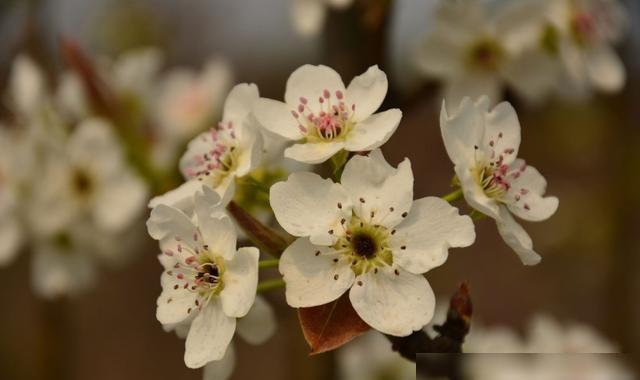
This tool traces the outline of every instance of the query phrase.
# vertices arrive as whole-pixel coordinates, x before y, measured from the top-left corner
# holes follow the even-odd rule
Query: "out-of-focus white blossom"
[[[350,6],[354,0],[291,0],[291,16],[295,30],[301,35],[305,37],[312,37],[318,35],[321,31],[323,27],[329,6],[334,9],[344,9]]]
[[[326,66],[304,65],[292,73],[288,80],[285,95],[285,102],[262,98],[256,103],[253,112],[258,122],[271,132],[298,143],[284,150],[285,157],[311,164],[317,164],[325,161],[341,150],[356,152],[373,150],[379,147],[389,139],[399,125],[403,113],[397,108],[378,113],[374,113],[382,104],[388,89],[387,76],[376,66],[372,66],[364,73],[354,78],[347,88],[338,73]]]
[[[473,224],[468,216],[460,216],[456,209],[440,198],[428,197],[413,201],[413,175],[407,158],[395,169],[388,164],[378,149],[367,156],[355,156],[346,164],[340,185],[309,172],[294,173],[286,181],[272,185],[270,198],[272,207],[279,224],[292,235],[300,237],[286,249],[281,258],[279,268],[286,283],[286,302],[293,307],[309,307],[329,303],[348,291],[351,303],[361,318],[372,327],[387,334],[405,336],[425,326],[431,319],[435,306],[435,297],[428,283],[422,274],[445,263],[449,247],[467,247],[476,239]]]
[[[161,251],[160,260],[165,270],[161,276],[162,292],[157,302],[157,320],[172,329],[179,325],[189,324],[186,337],[185,362],[189,368],[200,368],[211,362],[230,361],[228,348],[236,328],[236,319],[245,317],[254,303],[258,278],[258,250],[252,247],[236,248],[236,230],[231,220],[222,213],[221,199],[210,187],[203,186],[202,191],[194,195],[194,214],[192,219],[178,209],[162,204],[154,208],[147,223],[149,234],[160,243]],[[227,364],[217,369],[226,373]]]
[[[475,102],[466,97],[456,111],[449,114],[444,103],[441,110],[440,125],[446,151],[454,165],[457,180],[469,205],[480,212],[496,220],[499,231],[506,243],[518,254],[525,265],[535,265],[542,259],[533,249],[532,240],[523,228],[517,223],[511,214],[528,221],[542,221],[554,214],[558,206],[558,199],[554,197],[543,197],[546,190],[546,181],[536,169],[517,157],[521,136],[520,126],[516,112],[508,102],[501,103],[491,110],[489,98],[483,96]]]

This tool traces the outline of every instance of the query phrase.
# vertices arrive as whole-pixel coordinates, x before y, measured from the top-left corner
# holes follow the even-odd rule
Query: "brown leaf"
[[[304,335],[311,349],[311,354],[317,354],[329,351],[337,348],[371,329],[358,315],[352,306],[347,293],[346,293],[335,301],[327,304],[308,308],[300,308],[298,311],[300,322]]]

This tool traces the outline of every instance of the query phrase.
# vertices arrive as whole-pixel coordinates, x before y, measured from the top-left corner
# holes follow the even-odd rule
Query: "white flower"
[[[416,380],[416,364],[402,357],[391,349],[391,342],[382,335],[376,332],[369,332],[339,349],[338,356],[339,379],[344,380],[376,380],[381,379],[412,380]]]
[[[229,90],[232,78],[231,69],[226,62],[219,60],[214,60],[209,62],[201,73],[197,73],[184,69],[176,69],[169,73],[163,80],[157,106],[157,122],[164,134],[178,141],[191,138],[208,127],[213,122],[221,108],[226,94]]]
[[[544,4],[547,12],[542,36],[548,54],[555,59],[559,60],[565,72],[564,80],[558,81],[558,91],[570,95],[588,93],[591,87],[604,92],[612,93],[621,90],[626,80],[626,73],[622,62],[611,45],[621,40],[628,23],[628,18],[622,5],[616,0],[545,0]]]
[[[246,247],[236,250],[236,230],[230,219],[222,214],[219,196],[205,186],[202,193],[195,193],[193,220],[176,208],[161,204],[154,208],[147,224],[150,236],[159,241],[163,254],[161,261],[165,269],[161,278],[162,292],[157,302],[157,319],[164,325],[172,326],[190,322],[186,338],[185,363],[189,368],[199,368],[212,361],[219,361],[223,358],[236,329],[236,319],[246,316],[255,300],[258,277],[258,250],[253,247]]]
[[[490,12],[486,5],[479,0],[443,1],[436,10],[433,29],[419,47],[417,54],[418,67],[429,77],[440,79],[445,82],[444,97],[449,104],[458,104],[464,96],[478,97],[484,95],[495,101],[501,99],[503,87],[507,84],[524,97],[531,100],[537,100],[553,89],[557,75],[556,66],[553,59],[544,54],[534,54],[539,48],[540,28],[544,18],[544,8],[536,1],[516,1],[503,5],[495,12]]]
[[[101,119],[87,119],[81,123],[64,144],[57,150],[49,152],[42,166],[42,175],[33,183],[32,198],[28,204],[30,221],[38,233],[49,235],[56,233],[77,220],[87,220],[106,232],[119,232],[128,227],[142,213],[147,196],[147,189],[143,180],[136,175],[128,165],[120,146],[109,125]]]
[[[291,0],[291,16],[296,32],[305,37],[309,37],[316,36],[321,30],[325,20],[328,6],[335,9],[344,9],[353,3],[353,0]]]
[[[317,164],[325,161],[342,149],[353,152],[374,150],[379,147],[389,139],[399,124],[402,114],[397,108],[374,114],[383,102],[388,86],[386,75],[376,66],[372,66],[363,74],[354,78],[346,89],[338,73],[326,66],[304,65],[292,73],[287,82],[284,102],[261,98],[256,104],[253,111],[258,121],[268,130],[290,140],[299,142],[285,150],[285,157],[311,164]]]
[[[523,159],[516,159],[521,139],[519,122],[515,111],[511,105],[505,102],[500,104],[490,111],[488,97],[482,97],[474,103],[468,98],[464,99],[456,112],[449,116],[444,103],[441,110],[440,125],[446,151],[455,166],[455,172],[465,199],[470,206],[496,220],[499,231],[506,243],[518,254],[525,265],[536,265],[540,260],[540,256],[534,251],[531,239],[521,226],[517,223],[511,214],[528,221],[542,221],[554,214],[558,206],[558,199],[554,197],[543,197],[546,189],[546,181],[534,167],[526,165]]]
[[[161,196],[154,198],[150,203],[150,207],[154,207],[159,204],[164,204],[180,208],[188,213],[193,194],[199,190],[203,184],[215,190],[224,198],[232,197],[235,178],[247,175],[259,162],[262,149],[262,140],[259,130],[254,126],[250,113],[251,109],[259,96],[257,87],[253,84],[239,84],[232,89],[225,102],[222,120],[217,127],[202,133],[190,142],[186,152],[180,160],[180,170],[187,181],[179,187]]]
[[[297,308],[321,305],[333,301],[350,289],[349,297],[354,308],[361,318],[372,327],[385,333],[398,336],[405,336],[427,324],[432,318],[435,306],[435,297],[428,283],[422,274],[444,263],[448,255],[448,247],[467,247],[476,239],[473,224],[468,216],[460,216],[456,209],[440,198],[428,197],[413,201],[413,175],[407,158],[395,169],[386,162],[380,151],[376,149],[369,157],[355,156],[346,164],[340,185],[308,172],[294,173],[285,181],[271,187],[270,200],[276,217],[281,226],[291,234],[300,238],[287,248],[281,258],[279,268],[286,283],[286,298],[289,305]]]
[[[46,86],[43,74],[38,66],[29,58],[21,55],[16,58],[13,64],[11,74],[9,80],[9,88],[14,108],[21,116],[28,116],[35,112],[42,104],[46,98]]]

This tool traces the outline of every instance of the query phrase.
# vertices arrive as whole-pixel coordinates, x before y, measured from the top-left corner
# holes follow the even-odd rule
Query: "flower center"
[[[226,124],[220,123],[217,128],[212,128],[208,134],[204,134],[200,137],[205,144],[210,148],[203,153],[197,154],[186,163],[182,169],[183,173],[187,179],[197,178],[200,181],[208,181],[212,187],[217,187],[227,176],[232,174],[236,170],[238,161],[236,147],[236,134],[232,121]],[[200,149],[201,152],[206,149]]]
[[[486,40],[481,40],[472,45],[468,53],[468,64],[470,67],[487,71],[493,71],[497,70],[504,56],[504,52],[501,46],[493,39],[484,39]]]
[[[597,31],[595,19],[589,12],[581,11],[576,11],[573,15],[570,21],[571,35],[578,45],[585,46],[595,39],[596,33]]]
[[[352,117],[355,110],[355,104],[349,108],[344,101],[344,94],[340,91],[336,91],[332,94],[329,90],[325,89],[318,99],[319,111],[315,112],[309,107],[309,100],[304,97],[300,97],[298,106],[296,110],[292,110],[293,117],[297,120],[299,129],[305,136],[306,141],[312,143],[330,141],[345,137],[352,128],[354,124]]]
[[[541,36],[540,41],[540,46],[551,55],[556,56],[559,52],[559,47],[560,39],[559,34],[557,28],[550,24],[548,24],[544,29]]]
[[[345,231],[345,235],[339,238],[334,247],[334,249],[342,254],[344,259],[349,261],[352,269],[357,276],[372,270],[376,271],[378,267],[393,264],[393,259],[392,252],[388,242],[390,234],[387,228],[383,226],[369,223],[354,215],[348,223],[344,218],[342,224]]]
[[[80,197],[84,198],[89,196],[93,192],[94,186],[94,182],[91,176],[85,170],[77,168],[73,171],[71,179],[73,191]]]

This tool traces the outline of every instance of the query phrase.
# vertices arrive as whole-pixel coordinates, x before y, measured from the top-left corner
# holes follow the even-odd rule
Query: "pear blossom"
[[[76,129],[65,142],[48,152],[45,162],[41,163],[41,172],[39,181],[47,186],[34,186],[28,212],[32,227],[40,234],[55,234],[70,224],[82,220],[87,220],[103,231],[108,232],[119,232],[129,227],[133,221],[141,215],[147,198],[147,189],[143,180],[128,166],[123,152],[108,123],[100,119],[87,119],[78,125]]]
[[[247,315],[255,299],[258,277],[258,249],[253,247],[236,248],[236,232],[232,221],[222,213],[220,196],[204,185],[194,196],[194,214],[192,218],[176,208],[162,204],[154,208],[147,223],[149,234],[159,242],[163,254],[160,260],[165,269],[161,277],[162,292],[157,301],[157,320],[170,329],[182,329],[186,334],[185,363],[190,368],[200,368],[208,363],[222,360],[229,351],[228,347],[236,329],[236,319]]]
[[[544,54],[536,54],[538,48],[540,33],[540,27],[543,23],[545,9],[536,1],[516,1],[503,4],[496,11],[480,0],[470,0],[448,1],[442,0],[435,11],[432,29],[418,47],[416,54],[417,67],[428,77],[444,81],[444,99],[450,104],[458,104],[464,96],[478,97],[484,95],[493,100],[501,100],[505,84],[528,100],[536,101],[553,90],[557,77],[557,68],[554,59]]]
[[[239,84],[232,89],[225,102],[222,120],[218,126],[200,134],[189,143],[187,150],[180,160],[180,170],[187,181],[179,187],[165,194],[152,199],[149,206],[154,207],[160,204],[178,207],[186,211],[195,193],[204,185],[213,189],[225,198],[232,197],[236,178],[246,176],[259,162],[262,151],[262,137],[249,113],[259,97],[257,86],[253,84]]]
[[[582,95],[588,93],[591,88],[608,93],[618,92],[624,85],[626,78],[624,65],[612,46],[621,40],[628,24],[628,18],[621,3],[616,0],[548,0],[541,2],[546,8],[546,15],[540,37],[547,54],[557,60],[563,69],[557,88],[561,94],[572,95]]]
[[[532,240],[523,228],[517,223],[512,214],[527,221],[542,221],[554,214],[558,206],[558,199],[554,197],[544,197],[547,182],[536,169],[517,157],[521,137],[520,126],[515,109],[506,101],[489,110],[490,99],[483,96],[474,103],[466,97],[455,112],[449,115],[444,102],[441,110],[440,125],[446,151],[454,165],[455,172],[466,202],[480,212],[496,220],[499,232],[505,241],[518,255],[525,265],[535,265],[542,259],[533,249]]]
[[[23,117],[27,117],[35,112],[42,105],[46,98],[46,84],[44,75],[36,63],[31,60],[28,56],[19,55],[13,63],[9,80],[9,92],[11,96],[11,104],[13,109]]]
[[[408,158],[395,168],[388,164],[379,150],[375,150],[368,156],[355,156],[346,163],[340,184],[308,172],[300,172],[290,175],[287,181],[278,183],[271,187],[270,201],[279,224],[289,233],[299,238],[284,251],[280,260],[279,269],[286,284],[286,298],[289,305],[296,308],[322,305],[335,300],[347,291],[354,309],[367,324],[384,333],[399,336],[406,336],[426,325],[432,318],[435,307],[435,295],[422,274],[446,262],[449,247],[465,247],[471,245],[475,238],[474,226],[469,216],[460,216],[456,209],[440,198],[426,197],[413,201],[413,176]]]
[[[318,35],[322,29],[326,16],[329,7],[335,9],[345,9],[353,3],[353,0],[291,0],[291,16],[296,32],[302,36],[307,37],[312,37]]]
[[[364,73],[354,78],[346,89],[338,73],[326,66],[304,65],[293,72],[286,83],[285,102],[262,98],[256,102],[253,112],[258,122],[266,129],[296,143],[284,151],[285,157],[311,164],[317,164],[325,161],[341,150],[356,152],[376,149],[386,142],[394,132],[399,124],[402,114],[399,108],[373,114],[383,102],[388,87],[387,76],[376,66],[372,66]]]

